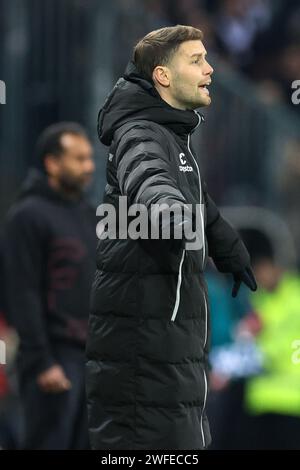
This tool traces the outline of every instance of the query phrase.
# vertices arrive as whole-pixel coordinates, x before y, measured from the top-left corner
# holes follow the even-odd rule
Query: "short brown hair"
[[[179,25],[170,27],[166,27],[150,32],[138,42],[134,48],[133,55],[133,60],[140,74],[145,78],[152,81],[152,75],[154,68],[158,65],[167,65],[167,64],[182,42],[193,40],[203,40],[203,35],[202,31],[191,26]]]

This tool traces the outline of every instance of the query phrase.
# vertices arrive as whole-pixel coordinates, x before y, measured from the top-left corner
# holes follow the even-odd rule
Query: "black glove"
[[[246,267],[244,270],[233,273],[234,281],[234,283],[232,291],[232,297],[236,297],[240,287],[240,286],[243,281],[252,291],[256,291],[257,289],[257,284],[253,273],[250,267]]]

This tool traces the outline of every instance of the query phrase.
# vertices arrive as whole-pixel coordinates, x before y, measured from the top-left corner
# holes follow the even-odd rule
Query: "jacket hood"
[[[140,120],[148,120],[166,126],[180,136],[185,135],[193,131],[203,117],[196,112],[191,110],[180,110],[172,107],[162,99],[152,83],[140,76],[133,61],[130,61],[123,76],[118,80],[113,89],[106,99],[104,105],[100,110],[98,116],[98,135],[101,142],[105,145],[109,146],[112,142],[115,131],[124,124],[131,121]]]
[[[28,196],[35,195],[44,195],[48,194],[51,189],[48,185],[47,179],[46,175],[39,170],[35,168],[31,168],[28,173],[22,185],[18,194],[18,199],[22,199]]]
[[[28,173],[23,183],[17,196],[17,200],[23,199],[29,196],[36,195],[41,196],[45,198],[67,203],[72,205],[76,204],[82,200],[83,196],[79,194],[78,199],[74,200],[69,199],[59,192],[54,190],[49,186],[48,181],[47,175],[40,170],[36,168],[30,168]]]

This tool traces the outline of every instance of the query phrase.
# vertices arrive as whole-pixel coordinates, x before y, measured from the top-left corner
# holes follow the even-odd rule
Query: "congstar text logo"
[[[187,165],[187,163],[186,158],[184,153],[180,153],[179,156],[179,158],[181,165],[179,165],[179,171],[184,172],[192,172],[193,170],[193,168],[189,165]]]

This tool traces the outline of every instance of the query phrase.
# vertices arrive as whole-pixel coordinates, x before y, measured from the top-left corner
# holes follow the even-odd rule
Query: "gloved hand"
[[[232,291],[232,297],[236,297],[240,287],[241,283],[244,282],[252,291],[256,291],[257,289],[257,284],[253,273],[250,267],[246,267],[244,270],[233,273],[234,283]]]

